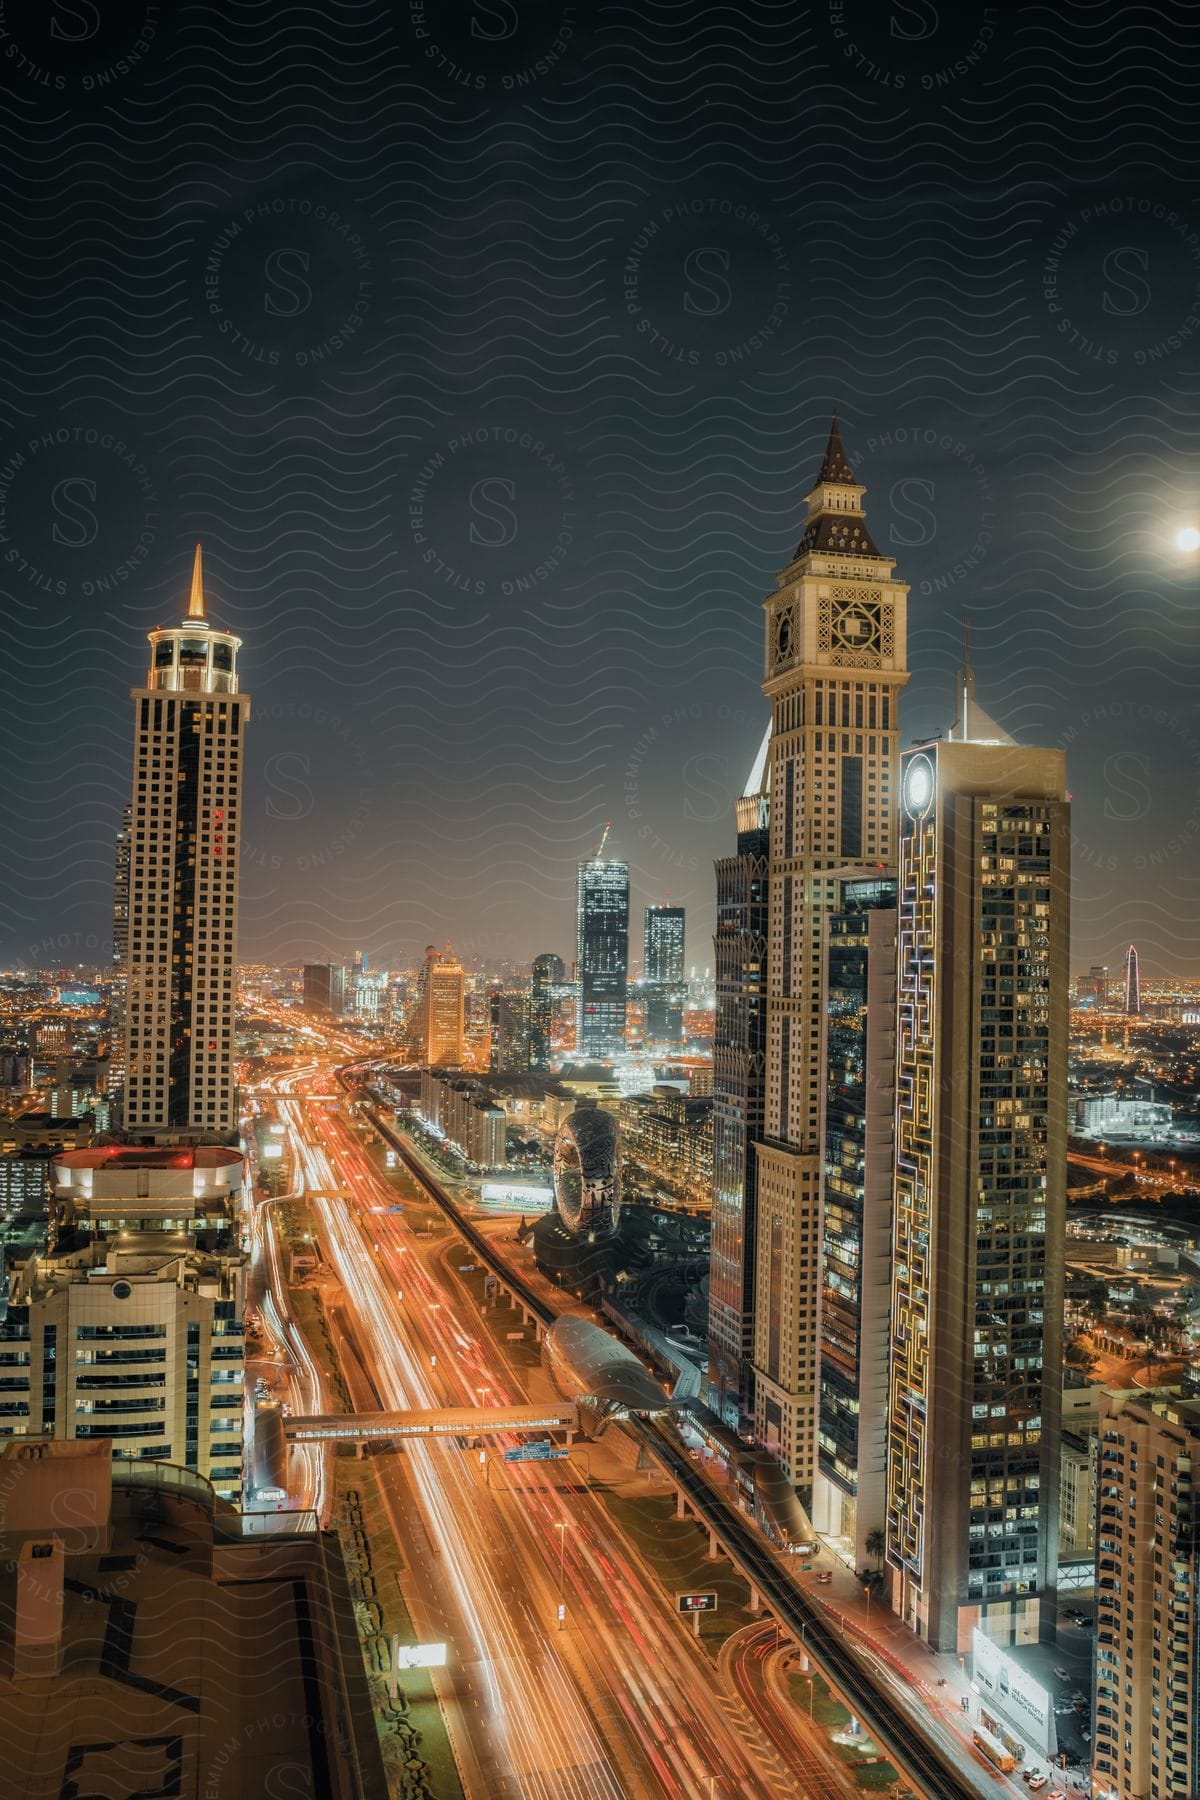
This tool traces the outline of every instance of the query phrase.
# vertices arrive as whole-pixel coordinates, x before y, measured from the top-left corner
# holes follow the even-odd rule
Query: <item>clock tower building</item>
[[[879,554],[865,520],[862,486],[847,460],[835,416],[796,554],[766,601],[765,695],[771,704],[768,981],[765,1128],[757,1153],[757,1242],[753,1347],[756,1434],[783,1462],[803,1499],[810,1500],[817,1460],[819,1301],[821,1288],[822,938],[825,915],[836,911],[846,873],[895,868],[899,693],[906,680],[906,586],[893,578],[894,561]]]

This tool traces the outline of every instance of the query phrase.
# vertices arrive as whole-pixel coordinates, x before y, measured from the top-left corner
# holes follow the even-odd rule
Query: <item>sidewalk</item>
[[[980,1697],[971,1680],[969,1656],[935,1651],[890,1611],[883,1597],[870,1597],[841,1558],[825,1545],[812,1557],[813,1573],[798,1576],[810,1595],[863,1646],[867,1646],[896,1672],[961,1741],[964,1758],[975,1759],[971,1731],[979,1723]],[[1039,1749],[1030,1748],[1026,1765],[1049,1771],[1050,1781],[1041,1791],[1042,1800],[1056,1793],[1079,1791],[1069,1786],[1065,1772]],[[817,1573],[832,1570],[832,1582],[817,1584]],[[1025,1791],[1018,1771],[1010,1778],[1018,1792]],[[998,1782],[1007,1779],[996,1773]]]

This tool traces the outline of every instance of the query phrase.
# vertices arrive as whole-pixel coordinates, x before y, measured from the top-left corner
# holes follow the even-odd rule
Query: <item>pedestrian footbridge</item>
[[[539,1406],[527,1405],[422,1409],[388,1412],[293,1415],[284,1418],[285,1437],[294,1442],[331,1441],[365,1442],[370,1440],[429,1439],[444,1437],[476,1438],[537,1431],[564,1431],[573,1434],[578,1428],[578,1409],[574,1402]]]

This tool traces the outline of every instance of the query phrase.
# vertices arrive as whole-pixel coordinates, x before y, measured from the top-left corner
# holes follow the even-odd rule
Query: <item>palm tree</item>
[[[886,1546],[885,1534],[882,1529],[876,1528],[869,1533],[865,1540],[865,1547],[867,1554],[873,1557],[878,1565],[883,1557]]]

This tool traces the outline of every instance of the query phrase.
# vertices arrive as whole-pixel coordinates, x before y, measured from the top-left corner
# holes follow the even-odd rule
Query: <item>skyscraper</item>
[[[130,1132],[167,1138],[199,1132],[233,1133],[238,1125],[233,1060],[243,742],[250,698],[238,691],[237,656],[242,640],[207,620],[200,551],[197,545],[186,617],[180,625],[150,631],[151,661],[144,686],[132,690],[135,715],[135,761],[129,877],[125,1122]]]
[[[627,1004],[629,901],[629,865],[603,856],[608,827],[593,858],[579,863],[577,886],[577,968],[578,998],[576,1054],[580,1061],[612,1062],[624,1053]]]
[[[345,1009],[346,971],[343,965],[324,963],[313,965],[304,965],[302,970],[303,1002],[305,1009],[324,1013],[333,1016],[340,1016]]]
[[[489,995],[490,1041],[489,1067],[492,1072],[517,1074],[529,1072],[531,1048],[531,990],[524,982],[509,981],[491,989]]]
[[[755,1257],[755,1158],[764,1119],[768,912],[769,726],[742,796],[736,804],[736,854],[716,861],[717,923],[713,950],[717,1001],[713,1056],[713,1183],[709,1299],[709,1379],[712,1409],[736,1429],[754,1418],[752,1373]]]
[[[550,1069],[555,992],[564,982],[565,972],[562,958],[553,953],[542,953],[533,960],[530,999],[530,1070],[545,1073]]]
[[[897,1085],[887,1543],[896,1610],[935,1647],[965,1653],[976,1625],[1001,1644],[1033,1641],[1053,1629],[1057,1559],[1066,1152],[1066,1042],[1068,999],[1069,839],[1063,751],[1017,747],[975,707],[969,674],[952,740],[912,750],[902,757],[898,919]]]
[[[849,466],[835,418],[809,505],[802,541],[766,602],[766,695],[772,707],[770,806],[767,1084],[764,1135],[757,1153],[757,1223],[754,1348],[756,1433],[781,1459],[803,1497],[811,1491],[816,1463],[818,1309],[820,1276],[821,946],[823,917],[839,903],[836,871],[848,864],[894,864],[895,818],[893,771],[897,745],[899,691],[906,681],[906,589],[872,541],[861,506],[864,490]]]
[[[683,1016],[686,997],[685,961],[685,908],[663,904],[646,907],[644,918],[644,951],[645,1037],[648,1043],[678,1046],[683,1041]]]
[[[1138,952],[1131,943],[1127,951],[1125,961],[1125,1012],[1129,1015],[1139,1015],[1141,1008]]]
[[[114,857],[112,980],[109,1008],[110,1059],[108,1079],[108,1092],[116,1123],[120,1123],[123,1116],[128,965],[130,878],[132,828],[132,806],[123,808],[121,827],[117,835]]]
[[[813,1513],[815,1528],[847,1543],[857,1569],[871,1561],[874,1536],[885,1524],[891,1278],[896,952],[896,883],[879,872],[846,871],[837,910],[826,917],[824,984],[821,1269],[818,1460]]]
[[[1099,1409],[1098,1512],[1096,1543],[1096,1638],[1103,1651],[1096,1665],[1092,1792],[1120,1800],[1172,1800],[1200,1792],[1200,1708],[1197,1704],[1197,1650],[1200,1645],[1200,1403],[1173,1390],[1101,1392]]]
[[[443,953],[430,944],[426,950],[420,981],[418,1008],[418,1034],[422,1059],[429,1066],[459,1067],[463,1063],[465,1031],[465,970],[448,945]]]

